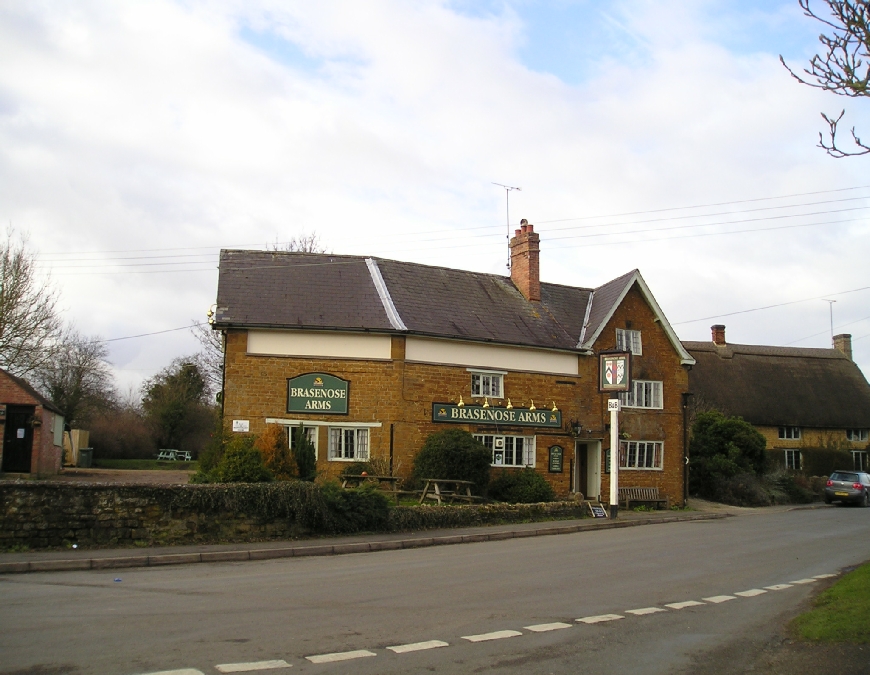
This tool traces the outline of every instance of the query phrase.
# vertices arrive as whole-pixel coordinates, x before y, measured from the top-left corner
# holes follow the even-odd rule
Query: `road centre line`
[[[594,624],[618,620],[625,618],[621,615],[615,614],[606,614],[602,615],[590,616],[577,619],[576,621],[588,624]]]
[[[703,598],[702,599],[706,602],[714,604],[717,604],[729,601],[735,599],[735,596],[729,595],[719,595]]]
[[[775,584],[775,585],[763,587],[768,590],[778,591],[793,587],[791,584]]]
[[[449,643],[439,640],[431,640],[429,641],[386,647],[388,648],[385,648],[398,654],[403,653],[425,650],[449,646]]]
[[[817,581],[817,579],[813,578],[804,578],[806,579],[802,579],[789,582],[791,584],[806,584],[813,583]]]
[[[373,657],[377,654],[368,650],[355,650],[353,651],[306,656],[306,659],[313,663],[329,663],[367,657]]]
[[[745,597],[754,597],[763,594],[767,593],[767,591],[760,589],[749,589],[751,590],[736,592],[735,594],[736,596]]]
[[[646,615],[668,611],[664,609],[659,607],[647,607],[645,608],[636,609],[630,610],[626,610],[626,613],[638,616]]]
[[[678,610],[690,607],[701,606],[705,604],[705,603],[698,601],[692,600],[680,602],[665,604],[665,607],[673,609]]]
[[[160,671],[144,674],[142,675],[204,675],[201,671],[196,669],[190,668],[183,669],[169,670],[164,671]]]
[[[503,630],[489,633],[466,636],[462,636],[462,639],[472,642],[481,642],[502,639],[519,636],[523,635],[522,632],[514,630]]]
[[[552,623],[548,623],[525,626],[524,628],[533,632],[545,632],[573,627],[572,624],[561,622],[554,622]]]
[[[221,664],[214,666],[220,673],[233,673],[275,669],[293,667],[284,660],[268,660],[264,661],[243,663]]]

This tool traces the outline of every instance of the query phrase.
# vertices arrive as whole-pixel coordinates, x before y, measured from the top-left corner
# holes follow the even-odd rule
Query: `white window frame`
[[[487,398],[500,399],[505,398],[504,391],[504,377],[507,371],[498,371],[474,369],[467,369],[471,374],[471,396],[474,398]]]
[[[851,451],[853,460],[853,470],[858,471],[867,472],[870,467],[870,452],[863,450],[854,450],[856,451]]]
[[[623,407],[655,409],[663,409],[663,381],[634,380],[632,384],[632,390],[627,392],[619,392],[619,398]]]
[[[641,331],[629,329],[622,329],[616,328],[616,346],[617,350],[627,351],[638,356],[642,356],[642,344]]]
[[[848,440],[854,442],[866,442],[868,439],[868,429],[846,429],[846,435]]]
[[[781,440],[800,440],[802,436],[801,426],[780,426],[778,429],[778,438]]]
[[[474,434],[474,438],[480,442],[492,452],[492,461],[491,466],[496,467],[509,468],[536,467],[536,436],[530,436],[487,434]],[[517,439],[522,440],[522,456],[519,464],[516,460],[516,445]],[[505,463],[509,453],[514,463]]]
[[[787,470],[792,470],[799,471],[802,467],[802,455],[800,449],[784,449],[785,461],[785,466]]]
[[[339,427],[335,426],[329,428],[328,460],[342,462],[367,462],[370,457],[370,435],[368,427]],[[349,447],[349,439],[353,439],[350,443],[354,447]]]
[[[303,425],[304,431],[308,437],[309,441],[313,444],[315,451],[315,458],[319,459],[318,439],[319,435],[317,426],[311,426]],[[294,443],[294,436],[296,431],[298,431],[299,425],[295,426],[285,426],[288,433],[288,445],[291,450],[295,450]]]
[[[640,441],[620,441],[620,451],[619,455],[620,470],[663,471],[663,441]]]

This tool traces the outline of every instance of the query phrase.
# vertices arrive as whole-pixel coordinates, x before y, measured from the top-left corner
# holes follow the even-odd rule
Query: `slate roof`
[[[682,342],[697,362],[689,374],[690,391],[706,405],[712,405],[726,414],[739,416],[753,424],[763,426],[796,426],[816,428],[870,428],[870,386],[858,366],[838,350],[729,344],[719,347],[711,342]]]
[[[49,399],[42,395],[24,379],[13,375],[4,369],[0,368],[0,372],[14,382],[20,388],[35,400],[37,404],[60,415],[64,415],[63,411]],[[1,404],[6,402],[0,401]]]
[[[582,288],[541,282],[541,302],[528,302],[508,277],[362,256],[236,250],[223,250],[221,254],[215,327],[297,328],[401,333],[576,351],[589,351],[598,333],[630,287],[637,282],[659,315],[660,311],[636,269],[596,289]],[[673,344],[684,358],[691,359],[671,331]]]

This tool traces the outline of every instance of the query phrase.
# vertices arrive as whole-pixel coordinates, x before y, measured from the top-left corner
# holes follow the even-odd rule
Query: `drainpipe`
[[[688,424],[689,410],[694,393],[684,392],[682,396],[683,428],[683,476],[684,498],[683,506],[687,506],[689,483],[689,433]]]

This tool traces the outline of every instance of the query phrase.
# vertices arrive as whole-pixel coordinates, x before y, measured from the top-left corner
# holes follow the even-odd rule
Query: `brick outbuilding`
[[[225,335],[224,415],[228,428],[238,433],[261,433],[269,423],[294,428],[302,424],[317,449],[319,474],[339,475],[348,462],[377,458],[397,475],[409,475],[415,455],[431,432],[458,426],[472,433],[493,451],[493,472],[530,467],[541,473],[561,496],[580,492],[589,499],[608,495],[609,450],[608,394],[599,392],[599,353],[618,349],[632,352],[633,387],[621,396],[625,407],[620,418],[620,485],[657,486],[675,505],[684,501],[685,433],[685,397],[692,358],[681,344],[637,269],[593,290],[539,281],[539,235],[525,220],[511,242],[512,273],[510,277],[361,256],[222,250],[214,327]]]
[[[62,412],[58,407],[40,394],[26,381],[0,368],[0,432],[4,441],[0,450],[0,473],[27,473],[42,477],[59,473],[61,468],[64,419]]]

